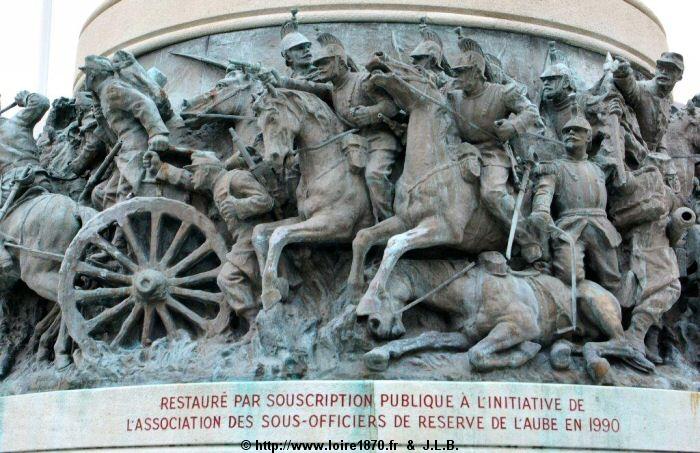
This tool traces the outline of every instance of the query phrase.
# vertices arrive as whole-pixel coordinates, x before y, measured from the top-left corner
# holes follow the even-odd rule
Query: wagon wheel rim
[[[142,346],[149,346],[154,338],[156,322],[165,336],[174,337],[179,329],[185,327],[197,336],[219,334],[228,326],[230,310],[215,282],[222,265],[225,261],[226,246],[210,220],[191,206],[177,201],[163,198],[133,198],[100,213],[83,227],[68,248],[61,268],[59,288],[59,302],[70,334],[82,348],[89,349],[97,346],[98,341],[106,342],[113,348],[122,345],[136,333]],[[90,248],[102,252],[118,265],[118,269],[110,269],[89,260],[85,254]],[[111,226],[118,226],[122,233],[124,246],[118,247],[102,235]],[[76,287],[75,283],[78,276],[87,277],[103,286],[91,289]],[[145,214],[148,218],[145,231],[137,231],[136,218]],[[166,219],[171,225],[177,225],[177,230],[172,237],[164,237]],[[84,316],[85,307],[92,310],[104,309],[93,316]],[[216,317],[206,317],[201,310],[216,311]],[[201,242],[192,242],[194,234],[201,238]],[[204,260],[208,260],[203,269],[197,269]],[[102,341],[94,337],[97,333],[103,336]],[[116,332],[108,331],[111,326]]]

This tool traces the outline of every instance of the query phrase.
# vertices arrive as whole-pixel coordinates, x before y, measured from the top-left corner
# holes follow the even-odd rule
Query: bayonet
[[[173,55],[185,58],[203,63],[225,71],[227,70],[228,66],[225,62],[220,61],[206,57],[194,55],[172,51],[168,52]]]

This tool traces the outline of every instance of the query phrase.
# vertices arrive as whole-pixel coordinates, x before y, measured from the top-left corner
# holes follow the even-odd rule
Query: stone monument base
[[[40,393],[0,398],[0,452],[69,450],[174,451],[457,451],[556,449],[560,451],[603,450],[697,451],[700,444],[700,395],[696,392],[572,385],[478,382],[380,381],[272,381],[138,386]]]

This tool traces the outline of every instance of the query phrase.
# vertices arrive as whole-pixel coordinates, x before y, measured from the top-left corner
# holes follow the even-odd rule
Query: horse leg
[[[363,359],[367,368],[373,371],[383,371],[388,368],[390,360],[398,358],[409,353],[431,350],[440,350],[444,349],[455,350],[466,350],[471,346],[472,342],[463,334],[459,332],[443,333],[444,332],[429,331],[421,334],[415,337],[391,341],[364,354]]]
[[[54,348],[55,357],[54,362],[55,367],[60,370],[71,364],[70,353],[71,339],[67,331],[67,327],[64,321],[59,314],[59,323],[60,325]]]
[[[358,300],[364,285],[364,266],[367,255],[372,246],[386,243],[390,237],[401,232],[406,230],[405,224],[398,216],[393,216],[371,227],[358,231],[352,243],[353,256],[350,274],[348,278],[348,295],[351,300]]]
[[[254,227],[252,235],[252,243],[258,260],[259,268],[261,270],[265,268],[266,260],[268,254],[269,242],[270,237],[276,228],[283,225],[298,223],[303,220],[299,217],[292,217],[283,220],[267,223],[258,224]]]
[[[360,301],[360,305],[374,305],[373,299],[377,298],[379,294],[386,291],[386,285],[391,273],[401,256],[409,250],[432,247],[430,246],[453,244],[456,240],[454,236],[447,227],[443,227],[441,221],[439,225],[435,225],[436,219],[425,219],[416,227],[403,233],[394,236],[390,238],[385,249],[381,264],[376,274],[370,284],[367,292]],[[363,304],[364,299],[368,300]]]
[[[286,280],[278,277],[278,267],[282,251],[289,243],[319,242],[336,239],[341,239],[346,235],[352,234],[350,229],[345,229],[343,225],[338,225],[337,219],[331,214],[320,214],[312,217],[302,222],[276,227],[269,239],[269,248],[262,279],[262,297],[263,305],[267,308],[285,298],[288,291],[288,284]]]
[[[56,336],[58,331],[60,320],[60,310],[57,303],[55,304],[51,311],[36,326],[35,335],[39,335],[37,354],[37,361],[48,360],[49,356],[49,349],[48,345],[52,338]]]
[[[587,365],[587,369],[594,381],[600,382],[608,372],[610,365],[604,356],[615,356],[622,359],[633,367],[641,371],[648,372],[654,369],[654,365],[645,358],[643,353],[636,350],[625,340],[621,320],[621,309],[615,297],[608,291],[596,283],[585,280],[579,283],[578,294],[582,314],[607,336],[610,340],[602,342],[590,342],[584,345],[583,352]]]
[[[541,348],[539,344],[529,341],[532,336],[527,334],[520,326],[513,322],[501,322],[494,327],[488,335],[469,350],[469,358],[472,365],[477,371],[489,371],[496,368],[510,367],[515,368],[521,366],[534,357]]]

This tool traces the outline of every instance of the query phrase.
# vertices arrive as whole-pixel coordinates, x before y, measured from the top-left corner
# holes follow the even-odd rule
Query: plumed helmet
[[[674,66],[678,68],[682,73],[684,70],[684,61],[682,55],[674,52],[664,52],[661,56],[657,61],[657,65],[660,64],[669,64]]]
[[[540,80],[548,77],[565,76],[572,77],[573,73],[568,64],[566,56],[560,50],[556,48],[556,44],[554,41],[550,41],[548,45],[548,50],[545,62],[545,66],[541,75],[540,76]]]
[[[296,16],[298,10],[294,9],[291,12],[292,18],[284,23],[280,29],[281,47],[283,53],[297,46],[305,44],[311,45],[311,41],[305,36],[298,31],[298,22]]]
[[[85,59],[84,65],[78,68],[84,72],[93,71],[109,72],[112,73],[114,72],[114,68],[111,62],[108,58],[100,56],[94,55],[88,55]]]
[[[444,69],[443,43],[438,34],[427,25],[427,17],[421,18],[420,31],[422,38],[422,42],[417,45],[415,49],[411,52],[410,56],[413,57],[427,56],[432,57],[434,62],[439,68]]]
[[[314,63],[324,58],[333,57],[340,57],[343,61],[347,63],[347,56],[342,42],[335,36],[329,33],[321,33],[317,38],[317,40],[321,46],[320,50],[314,54]]]
[[[478,52],[474,51],[469,51],[459,55],[455,64],[452,68],[454,71],[458,71],[469,68],[474,67],[478,67],[480,74],[485,76],[485,72],[486,64],[484,56]]]

